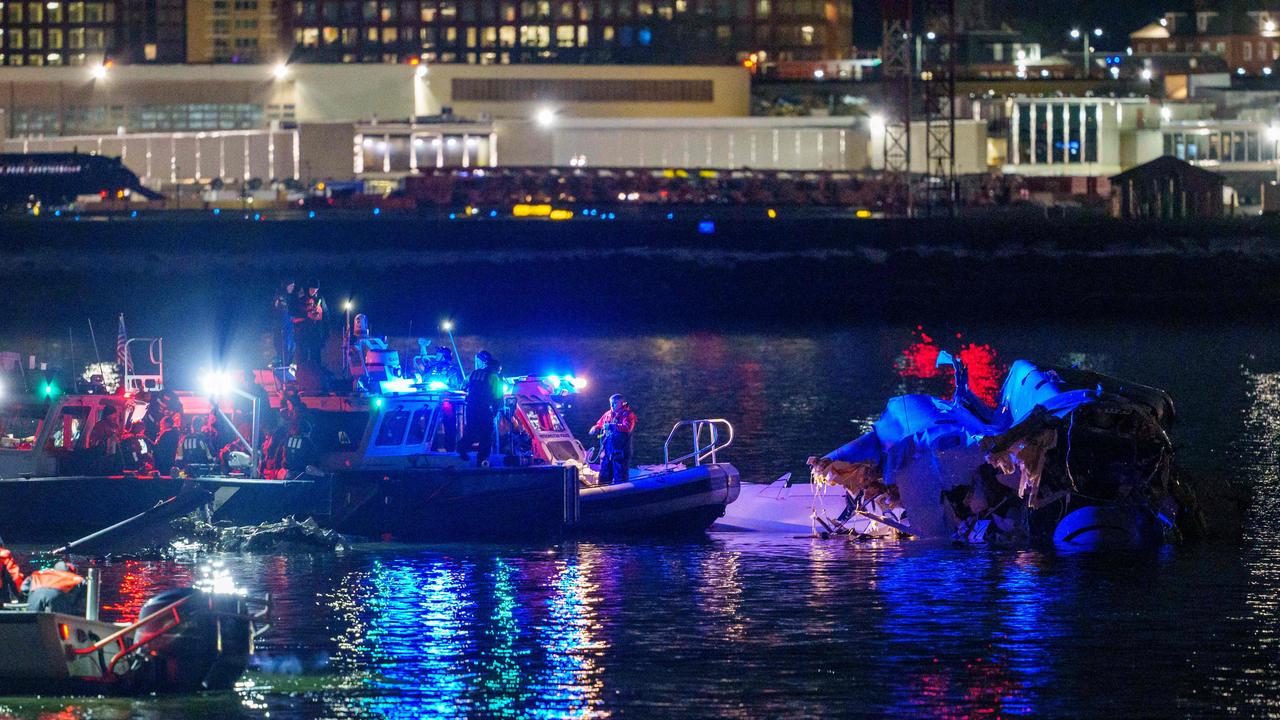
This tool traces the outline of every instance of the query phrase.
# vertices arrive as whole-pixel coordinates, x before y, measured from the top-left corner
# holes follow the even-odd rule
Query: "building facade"
[[[187,32],[185,38],[185,63],[268,63],[282,61],[286,54],[279,47],[279,26],[275,0],[186,0]]]
[[[1168,57],[1210,57],[1220,59],[1232,73],[1243,75],[1271,75],[1280,56],[1280,6],[1270,9],[1262,7],[1246,8],[1243,3],[1231,1],[1220,3],[1199,3],[1196,10],[1189,12],[1167,12],[1158,20],[1130,34],[1130,45],[1134,57],[1141,61],[1148,58],[1156,68]]]
[[[291,0],[282,5],[281,45],[291,47],[294,60],[333,62],[405,62],[495,64],[559,62],[665,64],[734,64],[753,54],[776,60],[840,58],[852,50],[852,0]]]

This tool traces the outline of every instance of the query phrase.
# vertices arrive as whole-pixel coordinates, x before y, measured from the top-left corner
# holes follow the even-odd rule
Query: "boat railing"
[[[188,595],[128,625],[84,648],[68,648],[68,654],[85,655],[96,653],[114,644],[119,648],[102,669],[103,675],[109,675],[118,662],[146,645],[167,634],[183,623],[183,616],[177,611],[195,595]],[[245,598],[249,600],[257,600],[262,606],[256,610],[244,613],[231,613],[215,611],[210,613],[218,619],[219,647],[221,649],[221,620],[226,619],[241,619],[250,623],[250,644],[270,628],[270,595],[261,599]],[[163,620],[162,627],[140,640],[135,639],[135,632],[149,623]]]
[[[734,427],[724,418],[683,420],[673,426],[664,444],[664,465],[669,466],[689,461],[696,466],[701,465],[705,459],[713,463],[717,462],[717,453],[730,446],[734,437]],[[671,446],[678,432],[685,427],[691,428],[693,444],[692,452],[675,458],[671,458]]]

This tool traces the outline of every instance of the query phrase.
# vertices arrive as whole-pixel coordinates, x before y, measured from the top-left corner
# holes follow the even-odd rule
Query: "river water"
[[[990,383],[1016,358],[1081,365],[1169,389],[1179,408],[1175,438],[1181,463],[1251,485],[1258,493],[1242,541],[1102,557],[962,548],[913,542],[882,544],[713,532],[693,543],[576,541],[523,545],[451,544],[416,546],[360,545],[342,554],[200,558],[225,564],[250,590],[272,593],[276,620],[246,681],[233,693],[137,699],[0,699],[0,717],[94,718],[741,717],[1203,717],[1280,715],[1280,514],[1276,450],[1280,435],[1280,332],[1267,325],[994,322],[954,327],[871,324],[802,335],[707,334],[594,338],[525,335],[485,339],[509,373],[577,373],[591,381],[569,416],[576,431],[591,425],[611,391],[626,392],[639,414],[638,459],[657,458],[670,425],[680,418],[724,416],[738,432],[725,457],[739,466],[746,481],[766,482],[859,434],[894,392],[947,390],[947,377],[928,377],[927,361],[938,347],[965,351]],[[192,562],[115,562],[104,568],[106,615],[127,619],[154,590],[181,584],[195,572]],[[463,337],[464,354],[480,348],[479,338]]]

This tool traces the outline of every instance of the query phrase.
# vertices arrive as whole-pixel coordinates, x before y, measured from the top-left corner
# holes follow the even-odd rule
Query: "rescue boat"
[[[132,623],[112,623],[98,620],[97,570],[90,569],[85,616],[54,612],[31,612],[21,603],[7,604],[0,611],[0,646],[10,650],[0,654],[0,686],[6,694],[128,694],[174,693],[230,689],[245,671],[257,639],[270,628],[268,597],[255,598],[218,584],[207,584],[164,591],[147,600]]]
[[[10,542],[67,541],[93,532],[95,541],[110,539],[97,531],[110,525],[115,542],[133,529],[200,507],[209,520],[244,525],[312,516],[321,526],[354,536],[408,541],[464,537],[528,537],[583,532],[667,533],[705,530],[739,494],[738,470],[718,457],[733,441],[732,425],[721,419],[684,420],[674,424],[665,442],[662,463],[634,468],[627,482],[602,486],[597,467],[569,430],[561,411],[577,387],[561,378],[526,376],[508,379],[496,450],[479,464],[466,461],[455,452],[464,428],[465,393],[435,378],[402,377],[395,364],[368,363],[350,389],[289,395],[305,408],[315,452],[305,468],[268,479],[254,476],[258,457],[245,458],[248,471],[230,474],[215,466],[188,466],[180,475],[130,472],[94,473],[87,442],[110,407],[126,424],[142,417],[163,386],[162,375],[148,380],[147,392],[81,393],[0,401],[0,506],[23,508],[5,518],[0,533]],[[255,373],[256,388],[236,388],[225,374],[202,394],[175,392],[187,414],[214,412],[246,447],[258,448],[262,412],[285,404],[287,386],[270,370]],[[233,395],[253,399],[252,430],[242,431],[226,418]],[[687,437],[692,438],[692,452],[672,452]],[[87,553],[100,545],[81,543],[75,547]]]

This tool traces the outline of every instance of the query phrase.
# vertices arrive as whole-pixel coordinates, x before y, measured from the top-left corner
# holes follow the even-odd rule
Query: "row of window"
[[[502,79],[456,78],[451,81],[451,95],[455,101],[494,102],[531,101],[549,99],[571,102],[711,102],[713,98],[713,82],[708,80],[583,80],[561,79]]]
[[[1012,120],[1013,159],[1015,163],[1090,163],[1098,161],[1098,129],[1100,106],[1093,104],[1075,103],[1015,105],[1016,112]]]
[[[1185,133],[1165,133],[1164,138],[1164,153],[1188,161],[1247,162],[1270,162],[1276,160],[1276,142],[1265,138],[1265,134],[1259,130],[1225,131],[1214,130]]]
[[[59,2],[9,2],[0,4],[4,11],[3,17],[8,24],[40,24],[45,23],[56,24],[64,22],[63,4]],[[66,2],[65,22],[76,24],[94,24],[115,22],[115,7],[113,3],[93,2]]]
[[[1177,38],[1158,42],[1137,42],[1134,49],[1141,54],[1165,52],[1189,52],[1212,53],[1226,55],[1228,47],[1227,41],[1188,40],[1180,42]],[[1246,40],[1239,43],[1238,48],[1240,59],[1245,61],[1256,60],[1273,60],[1280,59],[1280,44],[1273,40],[1264,40],[1250,41]]]
[[[122,125],[135,132],[150,131],[185,131],[255,129],[263,125],[263,109],[260,105],[248,103],[147,105],[126,108],[120,105],[104,106],[69,106],[61,116],[56,108],[17,108],[12,118],[14,134],[20,136],[46,136],[64,134],[84,134],[113,132]]]
[[[112,29],[94,28],[72,28],[65,30],[53,28],[45,30],[32,28],[25,31],[19,29],[6,32],[0,28],[0,48],[11,50],[49,50],[58,51],[64,48],[75,50],[99,50],[108,47],[113,37]]]
[[[362,44],[400,45],[430,49],[440,46],[453,47],[462,44],[467,48],[562,47],[587,47],[595,44],[648,47],[654,40],[654,30],[648,27],[568,25],[508,25],[497,27],[434,27],[296,28],[294,32],[295,44],[304,48],[335,46],[355,47]],[[791,45],[821,45],[826,38],[825,28],[809,26],[739,26],[719,25],[714,27],[682,27],[675,30],[679,39],[725,44],[734,42],[775,43]]]
[[[489,0],[482,2],[459,2],[455,0],[404,0],[400,2],[371,0],[327,0],[323,2],[294,2],[294,16],[300,24],[335,24],[415,22],[430,23],[518,22],[522,19],[548,20],[553,19],[588,21],[595,19],[660,17],[669,20],[688,14],[725,19],[767,20],[774,15],[825,18],[822,2],[815,0],[801,0],[774,9],[773,0],[589,0],[581,2],[569,0]]]

